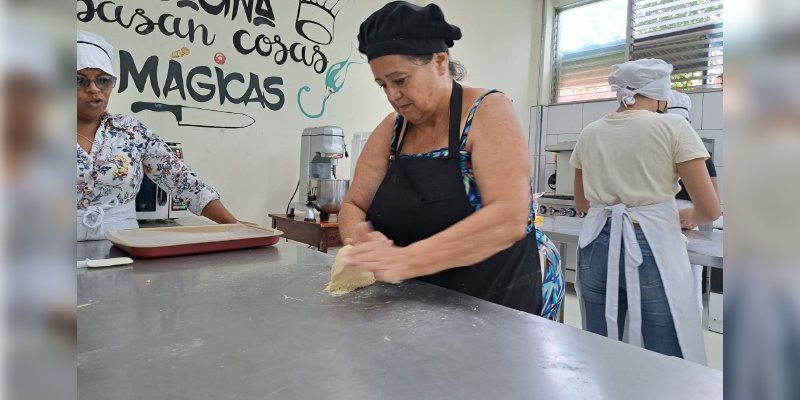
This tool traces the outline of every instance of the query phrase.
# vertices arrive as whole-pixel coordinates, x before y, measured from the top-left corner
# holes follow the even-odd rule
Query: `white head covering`
[[[692,106],[691,100],[687,94],[673,90],[670,91],[670,96],[668,100],[667,112],[683,116],[687,120],[689,120],[689,112]]]
[[[86,31],[78,30],[77,37],[77,71],[87,68],[95,68],[100,69],[111,76],[115,76],[112,66],[113,56],[113,47],[101,36]]]
[[[637,94],[655,100],[668,101],[670,89],[670,77],[673,66],[659,59],[642,59],[614,65],[612,72],[608,79],[612,90],[616,91],[620,102],[627,106],[635,104],[634,96]]]

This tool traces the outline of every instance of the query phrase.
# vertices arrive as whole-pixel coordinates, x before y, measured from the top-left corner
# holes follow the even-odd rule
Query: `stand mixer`
[[[336,170],[339,159],[349,156],[347,152],[342,128],[334,126],[309,127],[303,130],[301,138],[301,153],[298,190],[298,202],[290,204],[289,216],[294,216],[296,210],[302,210],[306,221],[315,220],[314,209],[319,211],[321,220],[328,219],[329,215],[338,213],[341,207],[344,196],[349,186],[349,180],[337,179]]]

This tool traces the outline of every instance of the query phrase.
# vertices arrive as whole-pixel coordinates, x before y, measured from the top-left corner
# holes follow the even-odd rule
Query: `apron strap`
[[[138,227],[136,220],[135,202],[131,201],[120,205],[117,197],[105,203],[90,206],[85,209],[77,209],[77,237],[78,241],[91,240],[96,240],[105,238],[105,232],[115,229],[129,229]]]
[[[398,114],[393,130],[393,134],[391,146],[390,151],[391,156],[396,156],[399,154],[401,141],[405,134],[407,124],[403,116]]]
[[[463,90],[462,86],[454,80],[452,84],[453,86],[451,94],[450,103],[449,139],[448,158],[458,158],[459,156],[461,110],[462,106]]]
[[[607,272],[605,313],[608,337],[617,340],[622,340],[639,347],[643,347],[641,331],[641,300],[638,267],[643,263],[643,258],[634,229],[632,220],[624,204],[619,204],[612,206],[607,206],[603,210],[606,215],[610,214],[611,224],[607,261]],[[627,338],[620,338],[618,327],[618,313],[620,266],[620,254],[624,254],[623,270],[626,280],[626,290],[628,309],[627,317],[628,321]]]
[[[449,134],[448,158],[459,157],[460,124],[461,120],[461,111],[463,96],[463,89],[461,85],[454,80],[452,87],[450,99]],[[402,135],[397,146],[395,154],[400,154],[407,135],[407,131],[411,124],[405,121],[402,117],[399,120],[398,132],[395,134]],[[404,127],[402,124],[406,122]]]
[[[95,229],[104,223],[106,211],[108,211],[120,206],[118,199],[116,197],[102,204],[89,206],[84,210],[78,210],[78,223],[83,224],[86,228]]]

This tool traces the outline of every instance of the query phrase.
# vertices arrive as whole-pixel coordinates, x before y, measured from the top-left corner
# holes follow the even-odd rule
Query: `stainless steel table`
[[[411,281],[398,285],[380,284],[337,298],[323,292],[333,257],[289,242],[267,248],[153,260],[136,260],[133,266],[78,270],[78,394],[81,399],[508,399],[538,398],[555,399],[695,399],[723,398],[722,372],[675,358],[671,358],[421,282]],[[96,259],[100,255],[84,249],[83,254]]]

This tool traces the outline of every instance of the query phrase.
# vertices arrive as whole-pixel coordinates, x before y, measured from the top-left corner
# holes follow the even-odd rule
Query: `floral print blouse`
[[[77,209],[84,209],[92,205],[108,204],[115,199],[121,204],[134,202],[145,174],[160,187],[168,192],[176,199],[185,203],[192,213],[199,215],[208,203],[221,197],[212,187],[201,181],[189,167],[173,154],[164,141],[134,117],[118,114],[111,114],[106,111],[102,118],[89,154],[77,143]]]

